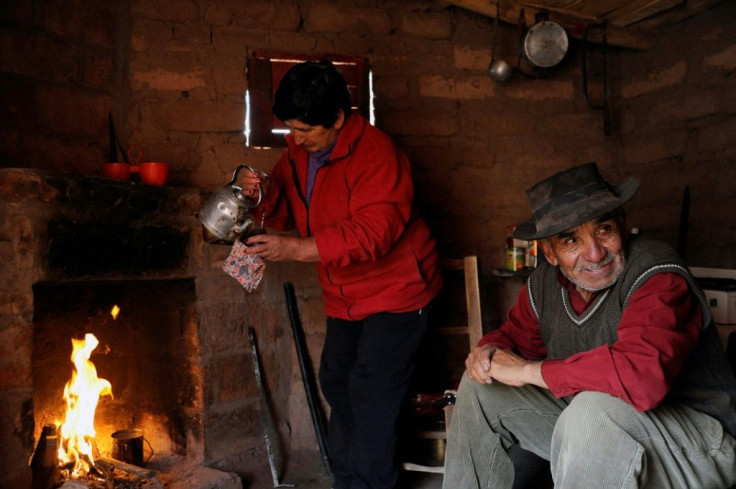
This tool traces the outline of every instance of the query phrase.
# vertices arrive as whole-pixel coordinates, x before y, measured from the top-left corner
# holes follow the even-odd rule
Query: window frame
[[[272,104],[278,83],[289,68],[304,61],[331,61],[346,79],[351,96],[352,109],[369,118],[371,105],[369,72],[367,59],[357,56],[316,54],[306,55],[278,51],[258,50],[248,55],[246,73],[248,88],[246,96],[246,143],[249,147],[258,148],[285,147],[284,135],[288,132],[288,128],[273,115]]]

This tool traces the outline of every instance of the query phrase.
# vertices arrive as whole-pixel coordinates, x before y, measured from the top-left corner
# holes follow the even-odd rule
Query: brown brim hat
[[[632,178],[620,185],[612,186],[600,175],[596,163],[587,163],[559,172],[536,184],[526,192],[533,212],[532,218],[517,226],[512,233],[515,238],[529,240],[546,238],[572,228],[589,220],[597,218],[620,207],[633,197],[639,186],[639,180]]]

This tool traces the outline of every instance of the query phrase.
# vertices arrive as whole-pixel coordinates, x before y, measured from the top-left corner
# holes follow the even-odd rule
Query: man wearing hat
[[[459,387],[446,450],[444,489],[512,488],[515,476],[513,463],[506,452],[515,444],[550,461],[555,488],[698,488],[727,488],[736,483],[736,380],[726,358],[704,298],[683,260],[666,243],[627,236],[622,206],[639,188],[635,178],[615,187],[604,181],[594,162],[565,170],[538,183],[527,192],[534,216],[515,229],[514,238],[537,239],[546,259],[530,276],[503,325],[485,336],[466,359],[466,372]]]

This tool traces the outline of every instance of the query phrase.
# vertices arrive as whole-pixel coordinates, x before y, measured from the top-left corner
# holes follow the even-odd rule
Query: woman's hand
[[[253,198],[257,198],[257,191],[259,191],[264,182],[264,179],[260,172],[252,172],[246,168],[241,173],[242,177],[241,178],[242,182],[241,185],[242,193],[247,196]],[[264,172],[263,175],[267,175]]]
[[[245,251],[249,254],[258,254],[264,259],[271,261],[291,261],[314,262],[319,261],[319,257],[314,237],[302,238],[296,236],[271,234],[260,234],[251,236],[244,242],[247,246]]]

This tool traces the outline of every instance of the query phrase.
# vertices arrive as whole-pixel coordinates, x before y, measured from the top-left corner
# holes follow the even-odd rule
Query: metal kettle
[[[257,187],[258,193],[257,200],[243,194],[242,188],[236,185],[239,172],[244,168],[258,174],[256,170],[245,164],[241,164],[235,170],[231,181],[211,196],[205,203],[201,209],[198,216],[205,229],[205,237],[207,241],[213,242],[218,241],[233,242],[254,227],[254,221],[249,212],[261,203],[264,193],[261,186]]]

